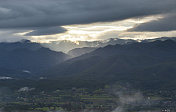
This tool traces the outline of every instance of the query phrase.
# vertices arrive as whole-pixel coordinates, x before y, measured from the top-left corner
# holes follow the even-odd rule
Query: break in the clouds
[[[26,32],[25,36],[32,36],[49,35],[63,33],[69,29],[65,29],[62,26],[77,24],[89,24],[97,22],[102,22],[122,21],[127,19],[131,19],[140,18],[153,15],[161,15],[165,18],[145,23],[139,24],[131,30],[136,31],[165,31],[176,30],[175,25],[176,26],[174,22],[176,13],[176,1],[174,0],[115,0],[27,0],[0,0],[0,29],[11,30],[15,29],[15,30],[19,29],[19,34],[22,30],[31,31],[27,33]]]

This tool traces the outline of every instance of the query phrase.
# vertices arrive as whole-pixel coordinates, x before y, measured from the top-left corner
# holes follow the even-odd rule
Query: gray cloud
[[[119,20],[130,18],[150,15],[157,14],[167,13],[171,11],[176,10],[175,5],[176,7],[176,3],[175,0],[167,0],[163,1],[159,0],[63,0],[65,1],[57,0],[32,0],[28,1],[22,0],[0,0],[0,28],[9,28],[40,27],[46,27],[66,25],[73,24],[83,24],[95,22],[99,22]]]
[[[144,31],[150,31],[154,32],[165,31],[171,31],[176,30],[176,24],[175,19],[176,21],[176,15],[169,15],[171,16],[166,16],[165,18],[149,22],[141,24],[129,30],[130,31],[141,31],[139,32]]]
[[[28,33],[24,36],[34,36],[47,35],[55,34],[62,33],[66,32],[67,30],[62,27],[47,27],[43,28],[38,28],[29,33]]]
[[[160,14],[167,15],[165,19],[159,21],[155,21],[148,23],[143,24],[131,30],[140,31],[147,30],[151,31],[174,30],[176,25],[174,22],[175,16],[173,17],[176,11],[176,4],[175,0],[117,0],[28,0],[30,1],[24,0],[0,0],[0,29],[4,29],[8,31],[11,30],[9,35],[4,33],[0,36],[5,36],[2,40],[8,41],[9,37],[13,41],[21,38],[13,34],[13,30],[18,30],[17,32],[29,30],[34,30],[26,35],[27,36],[50,35],[51,34],[62,33],[67,30],[59,26],[75,24],[84,24],[98,22],[104,22],[121,20],[131,18],[135,18],[147,16],[151,15]],[[164,23],[162,24],[159,23]]]

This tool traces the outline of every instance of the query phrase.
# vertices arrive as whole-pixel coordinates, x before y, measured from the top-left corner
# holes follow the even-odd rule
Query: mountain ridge
[[[144,66],[144,65],[148,65],[160,62],[161,61],[169,59],[167,58],[175,59],[176,53],[174,49],[176,48],[176,42],[171,40],[167,40],[165,41],[158,41],[146,43],[135,43],[124,45],[111,45],[101,48],[97,49],[94,51],[90,53],[83,55],[79,57],[74,58],[62,63],[61,65],[57,65],[59,66],[57,70],[60,71],[58,70],[62,69],[62,66],[65,66],[67,71],[72,70],[74,70],[69,73],[67,74],[72,74],[75,70],[73,69],[75,65],[77,67],[83,67],[85,64],[85,68],[89,65],[88,69],[89,67],[94,66],[98,66],[103,70],[105,70],[99,66],[109,66],[110,66],[112,62],[115,62],[113,63],[118,65],[115,66],[121,67],[117,64],[118,63],[122,63],[119,65],[124,65],[125,69],[130,68],[130,67],[126,65],[130,65],[131,64],[137,66],[138,63]],[[91,62],[90,64],[86,64],[86,62]],[[58,75],[60,74],[63,72],[59,72]],[[118,61],[116,62],[113,61],[116,60]],[[97,68],[97,70],[101,70],[99,69]],[[64,71],[63,74],[65,74]]]
[[[48,48],[45,48],[38,43],[34,43],[29,41],[30,40],[23,40],[19,42],[8,43],[2,42],[4,43],[0,43],[0,64],[0,68],[4,69],[4,71],[6,71],[5,69],[14,70],[14,74],[15,73],[16,73],[15,71],[19,71],[19,74],[21,74],[23,70],[27,70],[31,72],[32,73],[30,74],[35,73],[53,66],[69,58],[69,56],[68,55],[61,52],[52,51]],[[3,74],[8,74],[6,73],[5,73]],[[1,75],[3,75],[2,73]]]

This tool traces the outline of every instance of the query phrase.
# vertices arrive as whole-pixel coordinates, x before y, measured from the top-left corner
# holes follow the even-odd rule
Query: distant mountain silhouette
[[[68,55],[64,54],[65,53],[52,51],[48,48],[45,48],[40,45],[41,44],[31,42],[28,40],[23,40],[19,42],[9,43],[0,43],[0,69],[0,75],[9,75],[10,77],[10,73],[12,75],[19,73],[22,74],[20,73],[24,74],[24,71],[28,71],[32,73],[30,74],[34,73],[47,69],[60,63],[61,62],[62,62],[68,58]],[[14,70],[14,74],[13,72]],[[9,72],[10,71],[12,72]]]
[[[148,39],[142,40],[140,41],[144,43],[147,42],[152,42],[157,40],[164,41],[169,39],[170,40],[176,41],[176,37],[159,37],[161,38]]]
[[[127,39],[122,39],[114,38],[110,38],[112,39],[108,39],[103,41],[78,41],[74,42],[67,40],[59,41],[55,41],[48,43],[43,43],[41,44],[45,47],[47,47],[55,51],[61,51],[66,53],[73,49],[77,48],[90,47],[96,47],[96,48],[100,47],[104,47],[108,45],[123,44],[129,43],[136,42],[135,40]]]
[[[100,46],[101,42],[99,41],[95,41],[91,42],[87,41],[79,41],[73,42],[68,40],[64,40],[62,41],[55,41],[48,43],[43,43],[40,45],[44,45],[42,46],[47,47],[51,49],[51,50],[64,52],[66,53],[73,49],[77,48],[90,47],[96,47]]]
[[[85,54],[89,53],[97,49],[98,48],[92,47],[84,47],[82,48],[76,48],[68,52],[68,56],[69,55],[73,57],[77,57],[82,55]]]

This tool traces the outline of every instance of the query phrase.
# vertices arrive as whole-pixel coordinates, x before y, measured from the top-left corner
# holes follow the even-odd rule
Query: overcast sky
[[[24,38],[39,42],[47,42],[57,40],[89,40],[100,40],[110,38],[130,38],[139,39],[152,38],[166,36],[171,37],[176,35],[176,0],[0,0],[0,41],[14,41],[19,40]]]

